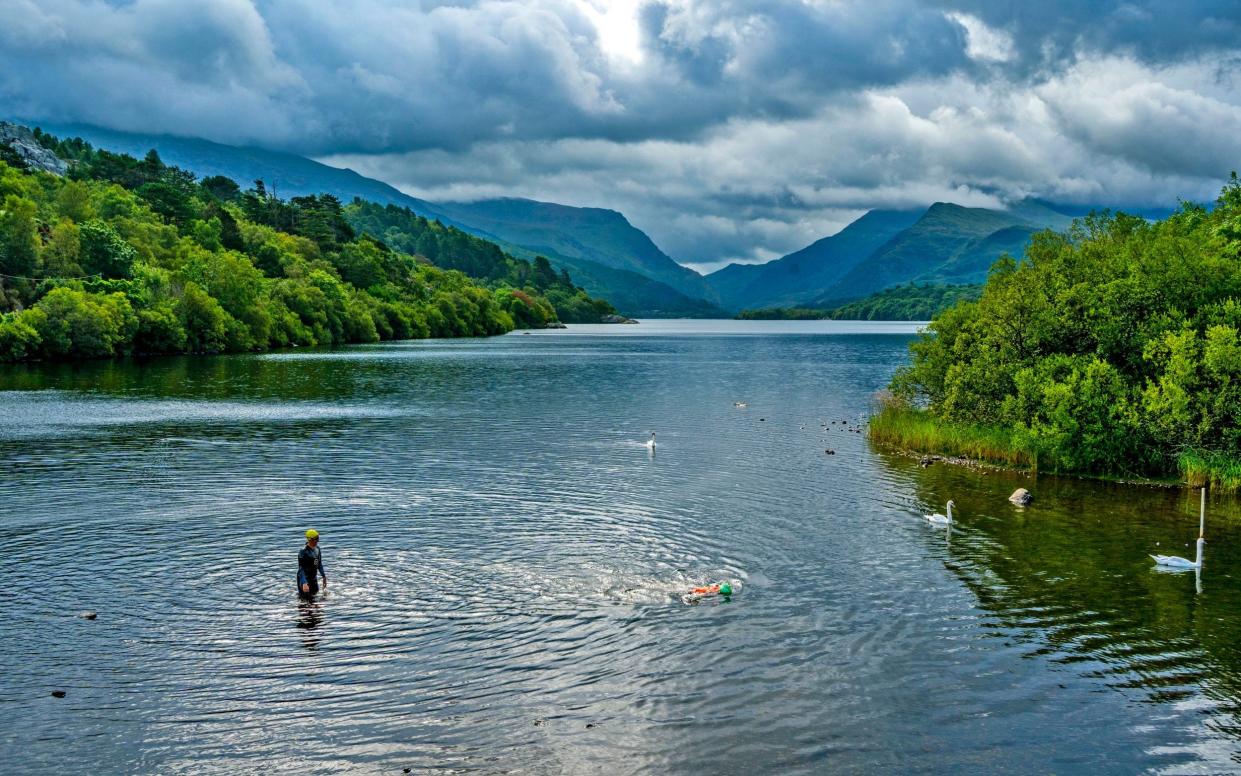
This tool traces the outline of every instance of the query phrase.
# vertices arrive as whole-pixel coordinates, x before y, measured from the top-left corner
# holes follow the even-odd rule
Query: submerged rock
[[[1024,488],[1019,488],[1007,499],[1012,503],[1023,506],[1028,505],[1033,499],[1032,494]]]

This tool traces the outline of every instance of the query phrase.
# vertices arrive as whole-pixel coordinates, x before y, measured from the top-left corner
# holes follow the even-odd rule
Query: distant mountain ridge
[[[818,308],[834,307],[906,283],[978,284],[984,280],[990,265],[1005,252],[1020,257],[1031,236],[1045,228],[1064,229],[1073,218],[1044,203],[1026,199],[1005,210],[970,208],[950,203],[936,203],[924,210],[872,210],[834,235],[774,261],[758,266],[731,265],[706,277],[719,290],[722,303],[731,309],[808,306]]]
[[[167,163],[186,168],[201,176],[224,175],[247,187],[258,178],[282,197],[329,193],[347,202],[355,197],[381,204],[393,204],[494,242],[520,259],[543,255],[592,295],[610,300],[624,314],[641,317],[719,317],[743,309],[778,307],[834,307],[906,283],[975,284],[982,282],[993,262],[1005,252],[1020,257],[1033,234],[1045,228],[1060,230],[1092,207],[1068,208],[1032,198],[1013,202],[1004,209],[971,208],[942,201],[924,209],[869,211],[837,233],[764,265],[732,264],[705,277],[677,263],[618,211],[510,198],[465,202],[432,202],[407,195],[387,183],[292,154],[229,146],[199,139],[119,132],[87,126],[39,124],[60,137],[81,136],[96,146],[140,157],[155,147]]]
[[[782,258],[760,265],[745,265],[733,264],[707,276],[708,282],[715,286],[722,304],[731,309],[796,306],[835,284],[855,266],[883,244],[915,222],[923,211],[871,210],[834,235],[819,240]]]
[[[502,198],[470,202],[446,202],[436,204],[446,214],[500,240],[561,257],[590,261],[606,266],[635,272],[670,286],[689,297],[711,298],[715,294],[700,274],[679,264],[657,247],[647,234],[632,226],[622,213],[610,209],[576,207],[518,198]]]
[[[488,200],[476,203],[434,203],[408,195],[390,185],[348,169],[335,168],[295,154],[225,145],[201,139],[122,132],[90,126],[26,122],[62,137],[78,136],[101,148],[140,157],[154,147],[166,163],[187,169],[202,177],[222,174],[245,187],[260,179],[281,198],[329,192],[346,203],[356,197],[381,204],[394,204],[492,241],[523,259],[543,254],[558,268],[567,268],[574,280],[592,295],[607,299],[626,315],[660,317],[685,316],[689,317],[720,316],[724,312],[705,297],[715,295],[701,275],[676,263],[618,212],[514,199]]]

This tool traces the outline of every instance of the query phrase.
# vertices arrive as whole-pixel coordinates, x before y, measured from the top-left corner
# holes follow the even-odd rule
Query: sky
[[[182,135],[290,151],[351,168],[433,201],[515,196],[619,210],[674,258],[701,271],[776,258],[836,231],[870,208],[920,206],[940,200],[993,208],[1028,195],[1076,205],[1167,208],[1180,199],[1209,201],[1241,159],[1241,2],[944,0],[543,0],[458,2],[277,0],[0,0],[0,116]]]

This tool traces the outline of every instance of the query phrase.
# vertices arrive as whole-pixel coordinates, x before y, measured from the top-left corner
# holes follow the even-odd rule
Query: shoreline
[[[1036,455],[1012,445],[1010,431],[996,427],[969,426],[947,422],[934,417],[927,411],[908,408],[886,407],[869,419],[867,437],[872,444],[884,451],[933,463],[942,463],[974,469],[1025,473],[1036,478],[1041,474]],[[1189,457],[1184,453],[1178,460],[1182,470],[1178,475],[1158,477],[1051,470],[1045,473],[1053,476],[1139,486],[1165,488],[1199,488],[1205,486],[1222,493],[1235,494],[1241,489],[1241,485],[1226,469],[1237,463],[1230,460],[1214,461],[1203,456]]]

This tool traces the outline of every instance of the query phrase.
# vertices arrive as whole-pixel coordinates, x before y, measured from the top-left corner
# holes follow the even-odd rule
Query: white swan
[[[1149,555],[1158,566],[1183,569],[1201,569],[1203,558],[1205,513],[1206,487],[1201,490],[1200,523],[1200,534],[1196,544],[1196,557],[1194,562],[1182,557],[1153,554]]]
[[[927,521],[934,525],[950,525],[953,523],[952,516],[952,512],[955,502],[950,499],[946,505],[947,515],[937,513],[924,516]]]
[[[746,402],[736,401],[734,403],[734,407],[739,408],[745,408],[749,406]]]
[[[653,450],[656,445],[656,436],[655,432],[650,432],[650,439],[645,442],[644,445],[649,448]]]
[[[1192,568],[1197,569],[1202,567],[1203,549],[1206,540],[1200,536],[1196,543],[1196,559],[1192,561],[1182,557],[1153,554],[1150,556],[1155,561],[1157,565],[1166,567],[1188,569]]]

